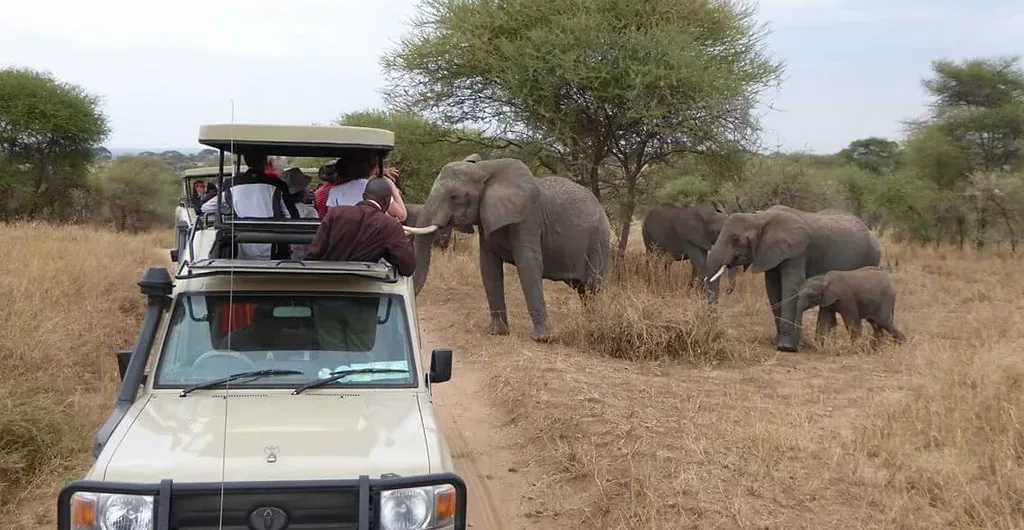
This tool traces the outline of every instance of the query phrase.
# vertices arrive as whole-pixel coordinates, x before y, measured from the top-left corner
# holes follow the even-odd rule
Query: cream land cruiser
[[[234,219],[228,214],[201,215],[192,226],[186,252],[171,251],[177,265],[174,279],[165,267],[149,267],[139,285],[149,304],[134,349],[117,353],[122,385],[112,413],[95,437],[94,464],[83,480],[70,481],[58,495],[58,530],[252,529],[257,530],[375,529],[386,530],[466,529],[467,488],[456,472],[432,408],[431,386],[451,379],[452,350],[435,349],[425,370],[411,278],[400,276],[386,263],[238,259],[237,244],[309,244],[319,220]],[[225,151],[234,154],[236,171],[240,163],[238,154],[255,147],[281,155],[340,157],[371,153],[382,161],[393,145],[393,132],[366,128],[244,125],[203,125],[199,143],[221,150],[219,178],[223,184]]]

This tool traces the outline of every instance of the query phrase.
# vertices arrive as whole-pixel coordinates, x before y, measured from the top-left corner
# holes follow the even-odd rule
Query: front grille
[[[276,507],[288,515],[287,526],[274,525],[266,530],[356,530],[358,520],[358,491],[273,492],[231,491],[224,492],[223,505],[223,524],[221,524],[221,492],[177,492],[171,497],[170,518],[170,528],[182,530],[251,530],[265,530],[260,521],[254,527],[250,525],[250,515],[259,508]]]
[[[407,477],[391,476],[372,479],[365,474],[354,479],[232,482],[223,483],[176,483],[167,478],[157,483],[132,483],[95,480],[81,480],[68,482],[58,495],[57,530],[72,530],[72,498],[76,492],[84,492],[152,496],[154,500],[154,530],[344,530],[375,529],[381,493],[389,490],[447,484],[454,486],[456,493],[456,510],[454,530],[466,530],[466,508],[467,496],[465,482],[454,472]],[[261,517],[251,518],[256,510]],[[283,512],[287,517],[276,518]]]

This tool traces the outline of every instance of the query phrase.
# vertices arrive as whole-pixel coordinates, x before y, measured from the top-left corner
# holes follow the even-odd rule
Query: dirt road
[[[452,380],[434,387],[434,404],[442,430],[449,444],[457,472],[466,481],[468,492],[468,519],[470,527],[486,530],[516,530],[537,527],[523,513],[522,501],[529,486],[529,479],[516,465],[511,446],[516,438],[509,431],[507,413],[491,405],[486,379],[466,356],[466,352],[455,351]],[[439,308],[425,304],[418,307],[419,317],[423,340],[422,349],[429,364],[429,353],[433,348],[451,345],[443,339],[459,331],[459,326],[465,326]]]

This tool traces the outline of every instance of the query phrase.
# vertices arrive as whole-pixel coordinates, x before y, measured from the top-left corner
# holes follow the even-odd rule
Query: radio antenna
[[[231,350],[232,331],[234,330],[234,321],[235,311],[233,301],[234,260],[237,259],[235,244],[234,207],[230,203],[228,206],[232,213],[229,219],[230,232],[229,245],[231,258],[229,268],[229,284],[227,308],[228,312],[228,332],[225,348]],[[219,509],[219,516],[218,529],[223,530],[227,450],[228,415],[230,384],[230,380],[225,383],[224,402],[224,415],[222,437],[222,448]],[[233,97],[231,103],[231,115],[229,139],[229,151],[233,158],[238,158],[234,148],[234,135],[235,107]],[[236,163],[232,160],[232,185],[234,182]],[[219,211],[218,216],[224,215],[223,211]],[[223,163],[221,168],[223,185]],[[218,193],[224,193],[223,189]]]

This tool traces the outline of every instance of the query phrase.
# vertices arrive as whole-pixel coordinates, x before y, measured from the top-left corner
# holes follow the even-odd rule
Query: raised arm
[[[396,184],[394,179],[397,178],[397,170],[392,167],[385,170],[385,176],[391,188],[392,194],[392,201],[386,213],[397,219],[400,223],[404,223],[407,218],[408,213],[401,196],[401,193]]]

